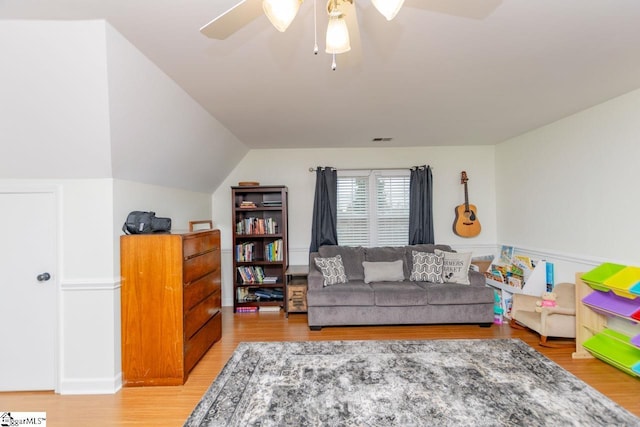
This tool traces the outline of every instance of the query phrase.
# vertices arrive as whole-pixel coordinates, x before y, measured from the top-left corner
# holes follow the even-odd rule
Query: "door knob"
[[[42,273],[38,275],[37,276],[37,280],[40,282],[48,281],[51,277],[51,275],[47,272],[43,273]]]

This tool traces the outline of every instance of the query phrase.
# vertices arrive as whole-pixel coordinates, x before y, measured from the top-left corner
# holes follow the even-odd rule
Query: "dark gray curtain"
[[[311,239],[310,252],[316,252],[320,246],[327,245],[338,245],[337,234],[337,173],[335,169],[330,167],[316,167],[316,182],[312,224],[312,234]]]
[[[410,181],[410,203],[409,226],[409,244],[415,244],[434,243],[434,234],[432,208],[433,187],[431,167],[425,165],[411,168]]]

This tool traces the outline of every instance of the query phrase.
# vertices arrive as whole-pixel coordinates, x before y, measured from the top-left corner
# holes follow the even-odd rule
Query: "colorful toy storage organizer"
[[[589,285],[594,291],[582,299],[582,303],[596,312],[609,317],[613,316],[631,321],[636,327],[640,318],[640,267],[635,267],[609,263],[604,263],[581,276],[582,281]],[[583,346],[596,357],[636,377],[640,377],[640,333],[630,337],[621,332],[606,328],[584,341]],[[634,330],[640,330],[637,326]]]

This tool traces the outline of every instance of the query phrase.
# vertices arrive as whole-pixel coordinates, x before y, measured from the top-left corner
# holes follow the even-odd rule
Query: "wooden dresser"
[[[181,385],[186,381],[188,374],[213,343],[221,339],[221,297],[220,234],[218,229],[194,232],[170,234],[127,235],[121,237],[121,275],[122,279],[121,302],[123,382],[125,386],[164,385]]]

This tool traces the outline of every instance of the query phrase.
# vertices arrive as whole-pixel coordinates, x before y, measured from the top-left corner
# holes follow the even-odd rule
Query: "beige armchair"
[[[557,307],[537,307],[536,302],[542,299],[539,297],[521,294],[514,294],[512,304],[512,318],[509,326],[520,329],[528,328],[541,335],[540,345],[548,347],[556,347],[573,346],[575,342],[567,343],[549,342],[548,337],[569,338],[575,338],[576,334],[575,307],[575,285],[571,283],[560,283],[555,286],[553,291],[557,296],[556,301]],[[536,308],[541,311],[536,312]]]

